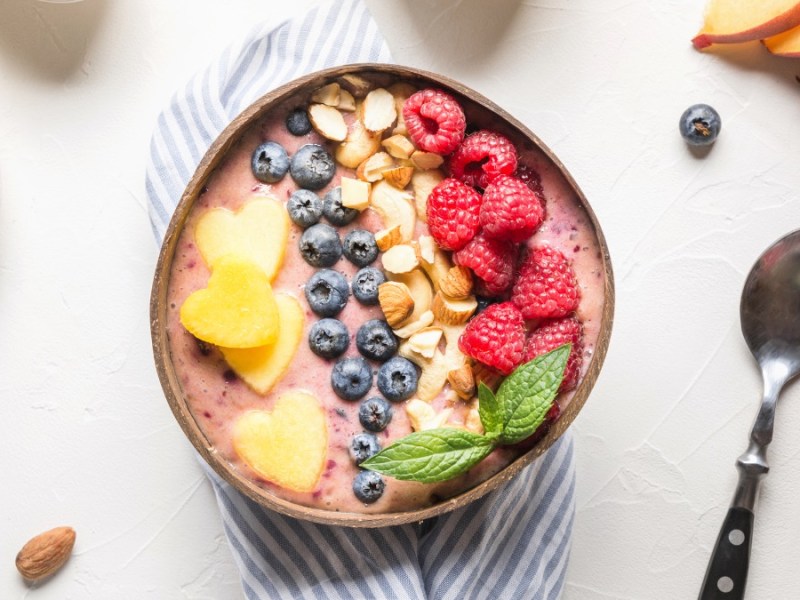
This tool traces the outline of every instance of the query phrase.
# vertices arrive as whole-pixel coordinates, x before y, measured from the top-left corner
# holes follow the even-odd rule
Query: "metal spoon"
[[[746,342],[760,367],[764,386],[763,399],[751,433],[749,447],[737,460],[739,479],[731,505],[723,524],[707,569],[698,600],[739,600],[744,598],[754,518],[753,511],[760,481],[769,469],[766,458],[767,447],[772,439],[776,403],[783,385],[800,372],[800,229],[777,241],[760,256],[749,273],[742,294],[740,309],[741,328]]]

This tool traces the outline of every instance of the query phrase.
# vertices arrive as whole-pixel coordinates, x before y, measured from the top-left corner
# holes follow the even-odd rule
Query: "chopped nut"
[[[313,127],[319,134],[328,139],[335,141],[343,141],[347,137],[348,129],[343,117],[341,113],[336,108],[323,104],[312,104],[308,109],[308,114]]]
[[[402,235],[400,229],[400,225],[395,225],[393,227],[379,231],[375,235],[376,243],[380,251],[384,252],[402,241]]]
[[[398,121],[393,131],[394,134],[400,134],[404,135],[408,133],[402,114],[402,109],[405,102],[412,94],[416,92],[416,88],[412,85],[406,82],[397,82],[388,87],[388,91],[392,94],[395,103]]]
[[[384,179],[398,189],[404,189],[410,181],[414,171],[413,167],[402,166],[396,167],[385,170],[382,174]]]
[[[434,316],[432,311],[428,310],[421,314],[419,318],[409,322],[401,327],[397,328],[393,328],[394,333],[400,338],[404,339],[409,337],[418,331],[432,324],[434,320]]]
[[[414,312],[415,302],[408,288],[405,284],[398,282],[385,282],[378,287],[378,293],[379,303],[389,325],[394,328],[398,326],[406,320]]]
[[[397,274],[407,273],[415,269],[419,264],[417,258],[415,249],[409,244],[398,244],[385,251],[381,259],[383,267],[386,271]]]
[[[409,349],[428,359],[433,358],[435,352],[443,335],[442,329],[435,327],[427,327],[422,329],[410,336],[407,342]]]
[[[376,182],[384,177],[384,172],[394,167],[394,162],[391,156],[384,152],[377,152],[369,157],[359,165],[357,172],[357,176],[364,181],[372,182]]]
[[[466,400],[472,398],[475,393],[475,382],[471,367],[467,362],[458,369],[451,370],[447,374],[447,378],[453,390],[457,393],[459,397]]]
[[[417,170],[412,174],[411,183],[412,189],[414,196],[417,214],[418,218],[424,222],[427,222],[427,201],[431,191],[445,178],[443,173],[437,169],[429,170]]]
[[[370,184],[364,181],[347,177],[341,177],[341,202],[344,207],[351,208],[361,211],[365,210],[369,206],[370,192]]]
[[[320,103],[328,106],[335,107],[340,103],[340,84],[333,82],[315,90],[312,94],[311,99],[311,103]]]
[[[357,98],[363,98],[372,88],[371,82],[364,78],[354,73],[348,73],[340,77],[340,83],[345,87]]]
[[[339,144],[335,151],[335,157],[338,162],[345,167],[355,169],[363,162],[380,148],[380,142],[381,138],[379,134],[373,133],[366,129],[360,119],[353,119],[347,132],[343,142]]]
[[[352,94],[348,91],[344,89],[340,89],[339,103],[335,106],[342,111],[352,112],[356,110],[356,103],[355,99]]]
[[[369,92],[364,100],[363,109],[363,123],[368,130],[374,132],[382,132],[393,124],[397,118],[397,114],[394,99],[391,93],[382,88],[378,88]]]
[[[447,275],[452,265],[448,257],[431,236],[427,235],[421,235],[418,239],[418,258],[421,265],[428,275],[434,286],[437,290],[441,288],[441,283]]]
[[[443,164],[443,159],[441,155],[434,153],[416,150],[411,156],[411,161],[415,167],[421,170],[425,170],[436,169]]]
[[[411,141],[405,135],[396,134],[382,141],[382,145],[391,156],[401,159],[409,159],[416,149]]]
[[[472,370],[475,381],[476,389],[481,382],[493,391],[496,391],[503,379],[503,375],[493,370],[489,367],[475,360],[472,364]]]
[[[444,324],[456,325],[464,323],[473,315],[477,308],[477,302],[474,296],[469,296],[463,299],[455,299],[447,297],[440,291],[434,296],[432,304],[432,309],[436,318]]]
[[[471,408],[468,412],[465,421],[465,428],[470,431],[477,434],[483,434],[485,430],[481,421],[480,418],[479,412],[477,408]]]
[[[448,271],[446,276],[439,282],[441,292],[452,299],[465,299],[471,295],[473,284],[472,274],[469,268],[462,266],[454,266]]]

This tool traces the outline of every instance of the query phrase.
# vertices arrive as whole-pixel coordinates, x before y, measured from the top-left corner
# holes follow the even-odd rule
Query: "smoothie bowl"
[[[193,446],[222,478],[259,504],[291,516],[328,524],[375,527],[418,521],[470,503],[510,479],[553,444],[581,410],[600,371],[610,337],[614,298],[611,267],[603,234],[588,203],[564,167],[533,133],[485,97],[445,77],[404,67],[368,64],[339,67],[297,79],[261,97],[224,130],[202,159],[173,216],[159,256],[151,298],[151,330],[157,370],[170,407]]]

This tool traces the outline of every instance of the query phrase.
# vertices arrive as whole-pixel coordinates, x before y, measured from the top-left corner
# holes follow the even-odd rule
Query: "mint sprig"
[[[448,480],[464,473],[488,456],[497,446],[513,444],[531,436],[544,421],[558,393],[571,348],[571,344],[566,344],[519,367],[502,382],[496,395],[482,383],[478,387],[479,404],[478,411],[485,433],[481,435],[454,428],[440,428],[415,432],[402,438],[365,461],[360,466],[398,479],[430,483]]]

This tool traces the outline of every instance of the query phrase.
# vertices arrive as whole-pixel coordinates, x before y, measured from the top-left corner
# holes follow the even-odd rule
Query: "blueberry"
[[[351,457],[357,466],[366,460],[376,454],[382,449],[376,436],[372,433],[358,433],[351,440],[349,451]]]
[[[721,129],[721,120],[720,116],[715,109],[705,104],[696,104],[689,107],[681,116],[679,123],[681,134],[688,144],[694,146],[705,146],[714,143]]]
[[[343,243],[343,251],[346,258],[352,263],[359,267],[365,267],[371,263],[377,258],[378,250],[374,235],[370,231],[356,229],[349,232],[345,237]]]
[[[342,248],[340,239],[335,229],[325,224],[319,223],[310,227],[304,231],[299,241],[299,247],[301,254],[307,263],[315,267],[330,267],[338,261],[342,254]]]
[[[309,334],[308,341],[310,349],[317,355],[324,358],[336,358],[343,354],[349,346],[350,338],[347,328],[342,322],[336,319],[328,318],[324,318],[314,324],[311,328]]]
[[[323,188],[330,182],[335,174],[336,166],[333,158],[330,153],[321,146],[316,144],[308,144],[301,147],[291,158],[289,172],[296,184],[300,187],[316,191]]]
[[[378,371],[377,382],[378,390],[389,400],[395,402],[407,399],[413,395],[417,389],[418,379],[416,368],[409,360],[401,357],[395,357],[382,364]]]
[[[349,290],[346,278],[342,274],[329,269],[322,269],[314,274],[305,286],[305,296],[312,311],[322,317],[331,317],[341,312],[347,302],[349,295]]]
[[[309,190],[301,189],[293,192],[287,203],[287,209],[290,219],[301,228],[305,229],[317,223],[320,219],[322,215],[322,201],[317,194]]]
[[[357,218],[360,213],[358,210],[342,206],[341,193],[341,187],[335,187],[328,192],[324,197],[323,210],[323,215],[332,225],[343,226],[347,225]]]
[[[274,183],[280,181],[285,175],[289,167],[289,159],[286,150],[276,142],[268,141],[259,145],[253,153],[251,161],[251,166],[253,174],[259,181],[266,183]]]
[[[307,111],[303,108],[298,108],[289,113],[286,119],[285,124],[287,129],[292,135],[299,136],[303,136],[311,132],[312,126],[308,116]]]
[[[499,302],[501,300],[497,298],[493,298],[478,296],[476,296],[477,308],[474,314],[478,314],[483,311],[491,305]]]
[[[359,302],[364,305],[374,305],[378,304],[378,286],[386,281],[385,274],[379,269],[372,267],[366,267],[359,270],[353,278],[352,285],[352,290],[354,295]]]
[[[356,497],[362,502],[366,504],[371,504],[378,500],[381,496],[385,488],[385,483],[382,477],[377,473],[373,471],[361,471],[356,476],[353,483],[353,491]]]
[[[384,399],[378,396],[374,396],[362,401],[359,408],[359,420],[362,426],[367,430],[373,432],[379,432],[384,430],[390,422],[392,417],[392,409],[390,404]]]
[[[360,353],[366,358],[383,362],[389,359],[397,352],[398,346],[398,340],[386,321],[378,319],[374,319],[366,322],[360,327],[356,335],[356,345]]]
[[[363,358],[356,357],[354,358],[344,358],[337,361],[332,370],[331,377],[331,384],[336,394],[344,400],[357,400],[361,398],[368,392],[372,385],[372,372],[368,364]]]

